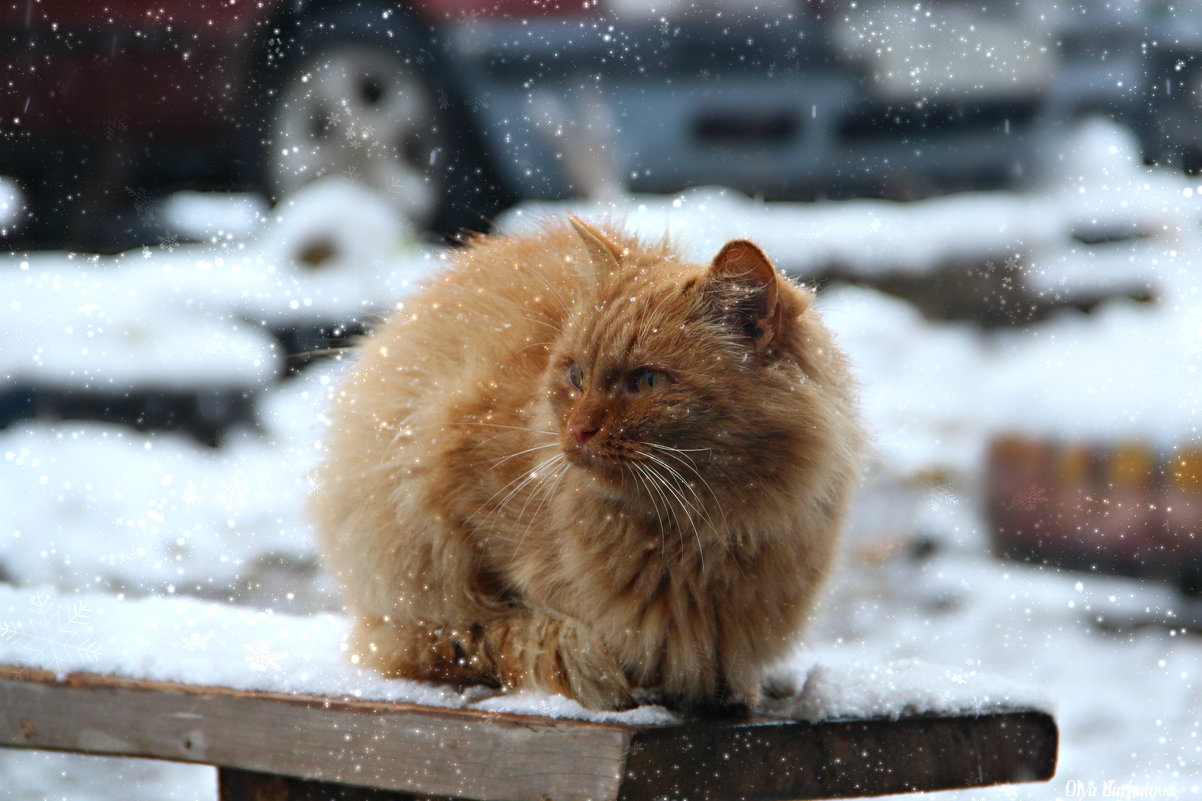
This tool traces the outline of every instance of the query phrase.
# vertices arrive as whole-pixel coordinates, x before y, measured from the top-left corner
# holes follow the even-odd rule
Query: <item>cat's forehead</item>
[[[695,318],[696,299],[688,289],[696,280],[689,266],[677,263],[663,265],[664,269],[657,269],[657,264],[645,265],[602,280],[591,291],[582,293],[567,331],[567,346],[581,360],[613,366],[626,361],[652,361],[696,332],[690,331],[690,321]]]

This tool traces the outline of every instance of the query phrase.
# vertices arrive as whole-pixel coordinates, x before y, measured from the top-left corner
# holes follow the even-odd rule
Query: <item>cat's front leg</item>
[[[600,641],[579,620],[556,616],[537,610],[522,610],[487,625],[483,634],[482,665],[487,665],[507,689],[534,688],[572,698],[588,708],[602,710],[624,709],[634,705],[628,680],[621,666]]]
[[[620,665],[580,621],[531,610],[515,609],[511,613],[492,617],[483,622],[467,623],[402,622],[383,618],[359,617],[350,643],[353,660],[393,677],[467,684],[486,684],[510,689],[537,689],[570,697],[588,708],[603,710],[622,709],[633,705],[629,684]]]

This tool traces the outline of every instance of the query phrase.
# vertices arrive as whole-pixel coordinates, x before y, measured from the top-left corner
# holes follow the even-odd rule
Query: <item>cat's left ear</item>
[[[745,332],[756,350],[762,352],[774,341],[780,332],[782,321],[778,274],[761,250],[756,245],[744,240],[734,240],[726,244],[713,260],[707,279],[708,286],[715,290],[723,305],[723,313]]]
[[[622,252],[600,232],[573,214],[568,214],[567,217],[570,223],[580,237],[589,253],[595,267],[601,269],[611,269],[618,266]]]

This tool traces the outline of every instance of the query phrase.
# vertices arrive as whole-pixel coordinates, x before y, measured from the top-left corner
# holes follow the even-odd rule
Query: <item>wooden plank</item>
[[[408,792],[503,801],[539,801],[545,795],[564,801],[616,799],[631,735],[630,729],[577,722],[373,702],[243,692],[221,688],[203,688],[75,674],[58,683],[52,674],[0,668],[0,744],[106,755],[141,756],[230,767],[303,778]]]
[[[399,796],[363,794],[343,785],[419,794],[505,801],[595,799],[609,801],[658,801],[662,799],[797,799],[859,796],[980,786],[1006,782],[1047,780],[1055,771],[1058,734],[1053,718],[1038,712],[812,723],[764,718],[730,718],[645,727],[609,725],[352,700],[279,695],[75,675],[60,683],[50,674],[0,669],[0,745],[160,758],[220,765],[224,799],[303,800],[326,797],[395,799]]]
[[[708,801],[843,798],[1049,780],[1055,772],[1059,734],[1053,717],[1035,711],[960,717],[916,717],[891,720],[808,722],[770,720],[752,721],[742,726],[699,723],[683,729],[644,729],[635,734],[620,795],[622,801],[668,798]]]

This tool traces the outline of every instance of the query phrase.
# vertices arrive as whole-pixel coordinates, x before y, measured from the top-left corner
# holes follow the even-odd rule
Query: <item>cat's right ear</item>
[[[779,277],[774,267],[758,247],[746,240],[734,240],[726,244],[714,259],[708,275],[707,285],[720,304],[724,315],[746,334],[756,351],[764,351],[778,337],[782,324],[782,309],[779,290]]]
[[[621,251],[600,232],[572,214],[568,214],[567,218],[583,242],[596,268],[609,270],[618,267],[621,255]]]

